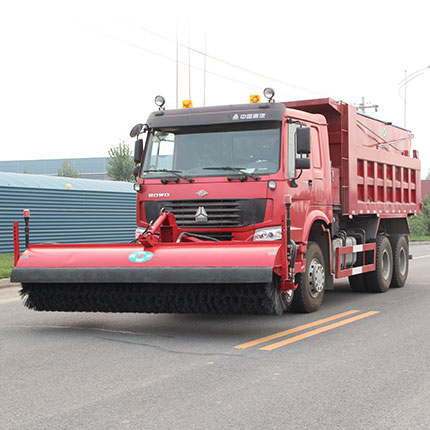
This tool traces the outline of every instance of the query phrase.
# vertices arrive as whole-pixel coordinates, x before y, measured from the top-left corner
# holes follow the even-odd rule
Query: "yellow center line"
[[[19,298],[12,298],[8,299],[0,300],[0,304],[5,304],[15,302],[21,301],[23,299]]]
[[[319,320],[306,324],[290,329],[277,333],[242,344],[233,347],[239,349],[244,349],[279,338],[294,333],[332,321],[343,317],[349,315],[360,312],[359,310],[351,310],[336,315]]]
[[[336,323],[325,326],[287,339],[279,342],[274,343],[270,345],[258,349],[269,351],[310,337],[336,328],[359,320],[379,313],[379,311],[371,311],[366,313],[362,314],[340,321]]]

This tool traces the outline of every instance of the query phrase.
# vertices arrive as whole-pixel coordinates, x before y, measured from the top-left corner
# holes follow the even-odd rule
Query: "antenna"
[[[364,114],[366,113],[366,109],[375,109],[375,111],[376,113],[380,105],[372,104],[367,104],[367,106],[365,102],[365,98],[363,95],[362,99],[362,103],[357,106],[357,110]]]

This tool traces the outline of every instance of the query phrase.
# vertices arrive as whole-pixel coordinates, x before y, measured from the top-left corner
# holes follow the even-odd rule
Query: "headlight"
[[[277,226],[275,227],[271,227],[267,228],[259,229],[256,230],[254,236],[254,241],[268,241],[281,240],[282,236],[282,230],[281,226]]]
[[[141,233],[142,234],[145,230],[145,228],[141,227],[137,227],[135,231],[135,239],[137,239]]]

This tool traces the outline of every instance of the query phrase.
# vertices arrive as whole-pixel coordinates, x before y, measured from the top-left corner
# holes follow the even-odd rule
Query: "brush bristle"
[[[277,285],[272,284],[236,284],[232,285],[220,284],[110,284],[23,284],[20,293],[24,300],[25,307],[39,311],[94,312],[170,313],[207,313],[230,314],[281,314],[283,311]]]

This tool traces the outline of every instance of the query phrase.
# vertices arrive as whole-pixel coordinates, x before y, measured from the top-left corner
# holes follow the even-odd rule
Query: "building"
[[[110,180],[106,172],[109,158],[107,157],[95,157],[93,158],[82,158],[60,159],[25,160],[0,161],[0,172],[19,173],[42,175],[56,176],[62,167],[64,162],[66,161],[79,172],[80,178],[89,179],[95,179]]]
[[[422,197],[426,196],[426,195],[430,194],[430,180],[422,180],[421,183],[421,187]]]
[[[131,183],[123,182],[45,176],[28,174],[6,173],[0,172],[0,253],[8,253],[13,251],[13,221],[20,221],[20,237],[21,251],[24,247],[24,232],[23,209],[30,209],[30,239],[32,243],[116,243],[129,242],[134,239],[134,233],[136,226],[135,212],[136,202],[136,196]]]

